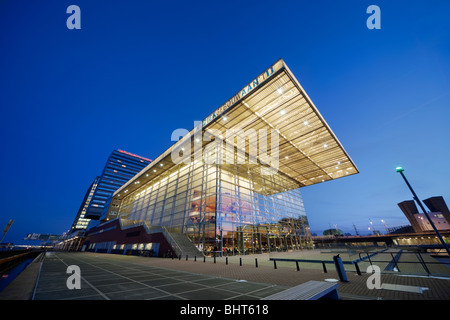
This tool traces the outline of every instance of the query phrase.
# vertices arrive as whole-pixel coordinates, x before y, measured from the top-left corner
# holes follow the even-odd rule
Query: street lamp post
[[[405,182],[412,193],[413,194],[413,198],[418,204],[422,210],[438,237],[440,241],[444,247],[447,252],[447,253],[450,257],[450,250],[432,221],[430,217],[426,211],[418,197],[406,178],[403,172],[405,170],[401,167],[396,167],[396,171],[400,173]]]
[[[387,225],[384,220],[385,219],[381,219],[381,221],[383,224],[388,234],[389,234],[389,229]]]

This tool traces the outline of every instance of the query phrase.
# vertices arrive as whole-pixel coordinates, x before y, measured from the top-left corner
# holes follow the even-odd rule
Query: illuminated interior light
[[[227,117],[223,117],[223,120],[226,121],[229,119]]]
[[[281,115],[285,115],[286,113],[286,111],[285,110],[281,110],[280,113]]]
[[[173,173],[168,177],[172,177],[178,174],[178,171],[177,171]]]
[[[153,170],[153,172],[156,172],[156,170]]]
[[[329,146],[326,144],[324,144],[323,147],[326,148]]]
[[[280,89],[277,89],[277,93],[280,94],[284,93],[283,92],[282,88],[278,88]]]
[[[308,125],[310,123],[308,121],[304,121],[304,125]]]

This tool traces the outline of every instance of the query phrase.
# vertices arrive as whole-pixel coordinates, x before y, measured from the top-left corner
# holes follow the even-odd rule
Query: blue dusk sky
[[[35,1],[3,0],[0,4],[0,78],[1,138],[0,229],[11,219],[15,221],[4,242],[24,243],[23,238],[29,233],[61,234],[70,228],[85,193],[95,176],[100,175],[111,150],[120,149],[153,159],[172,145],[171,134],[177,128],[192,129],[195,121],[202,120],[278,59],[282,58],[297,78],[359,169],[360,174],[303,188],[302,192],[311,230],[318,234],[334,225],[346,232],[354,233],[353,223],[361,234],[367,233],[370,219],[380,231],[385,232],[381,219],[390,227],[409,224],[396,203],[413,198],[395,168],[400,165],[421,199],[441,195],[450,203],[450,124],[450,2],[442,0],[412,1],[357,0],[339,1],[221,1],[172,0],[168,1],[121,0],[116,1],[82,0]],[[68,30],[66,22],[70,15],[65,12],[71,4],[81,8],[81,29]],[[381,8],[381,29],[369,29],[365,23],[370,16],[366,11],[371,4]]]

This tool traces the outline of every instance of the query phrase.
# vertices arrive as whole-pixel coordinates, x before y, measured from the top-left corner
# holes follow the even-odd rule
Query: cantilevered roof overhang
[[[224,133],[218,138],[226,140],[225,131],[238,128],[246,132],[263,129],[275,130],[279,135],[278,163],[277,170],[297,182],[298,188],[351,175],[358,173],[358,169],[300,84],[286,65],[284,61],[280,59],[205,119],[185,136],[173,145],[133,178],[115,192],[113,198],[119,199],[130,194],[148,181],[168,173],[170,168],[176,165],[172,160],[171,153],[182,147],[187,141],[192,144],[191,153],[195,150],[195,133],[200,131],[203,133],[209,130]],[[201,143],[204,147],[212,141],[202,139]],[[245,150],[249,150],[251,141],[246,141]],[[270,146],[270,138],[268,144]]]

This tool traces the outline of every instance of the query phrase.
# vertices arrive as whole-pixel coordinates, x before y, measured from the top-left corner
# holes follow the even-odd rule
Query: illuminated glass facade
[[[262,176],[256,172],[252,173],[247,167],[236,167],[234,171],[227,170],[218,165],[211,165],[199,161],[186,165],[180,165],[168,170],[166,174],[143,185],[134,193],[124,198],[120,207],[119,214],[121,218],[136,221],[146,221],[149,225],[166,227],[172,232],[185,233],[200,250],[206,252],[219,251],[231,254],[258,253],[303,248],[310,245],[310,234],[300,190],[285,191],[288,184],[290,188],[294,182],[281,174]]]
[[[126,224],[143,223],[149,227],[163,227],[170,233],[186,237],[203,253],[217,252],[227,254],[259,253],[307,248],[311,246],[310,230],[299,188],[356,174],[358,170],[330,128],[283,61],[279,60],[267,69],[224,104],[202,121],[196,122],[194,129],[180,133],[182,138],[139,173],[114,192],[103,221],[119,218]]]

